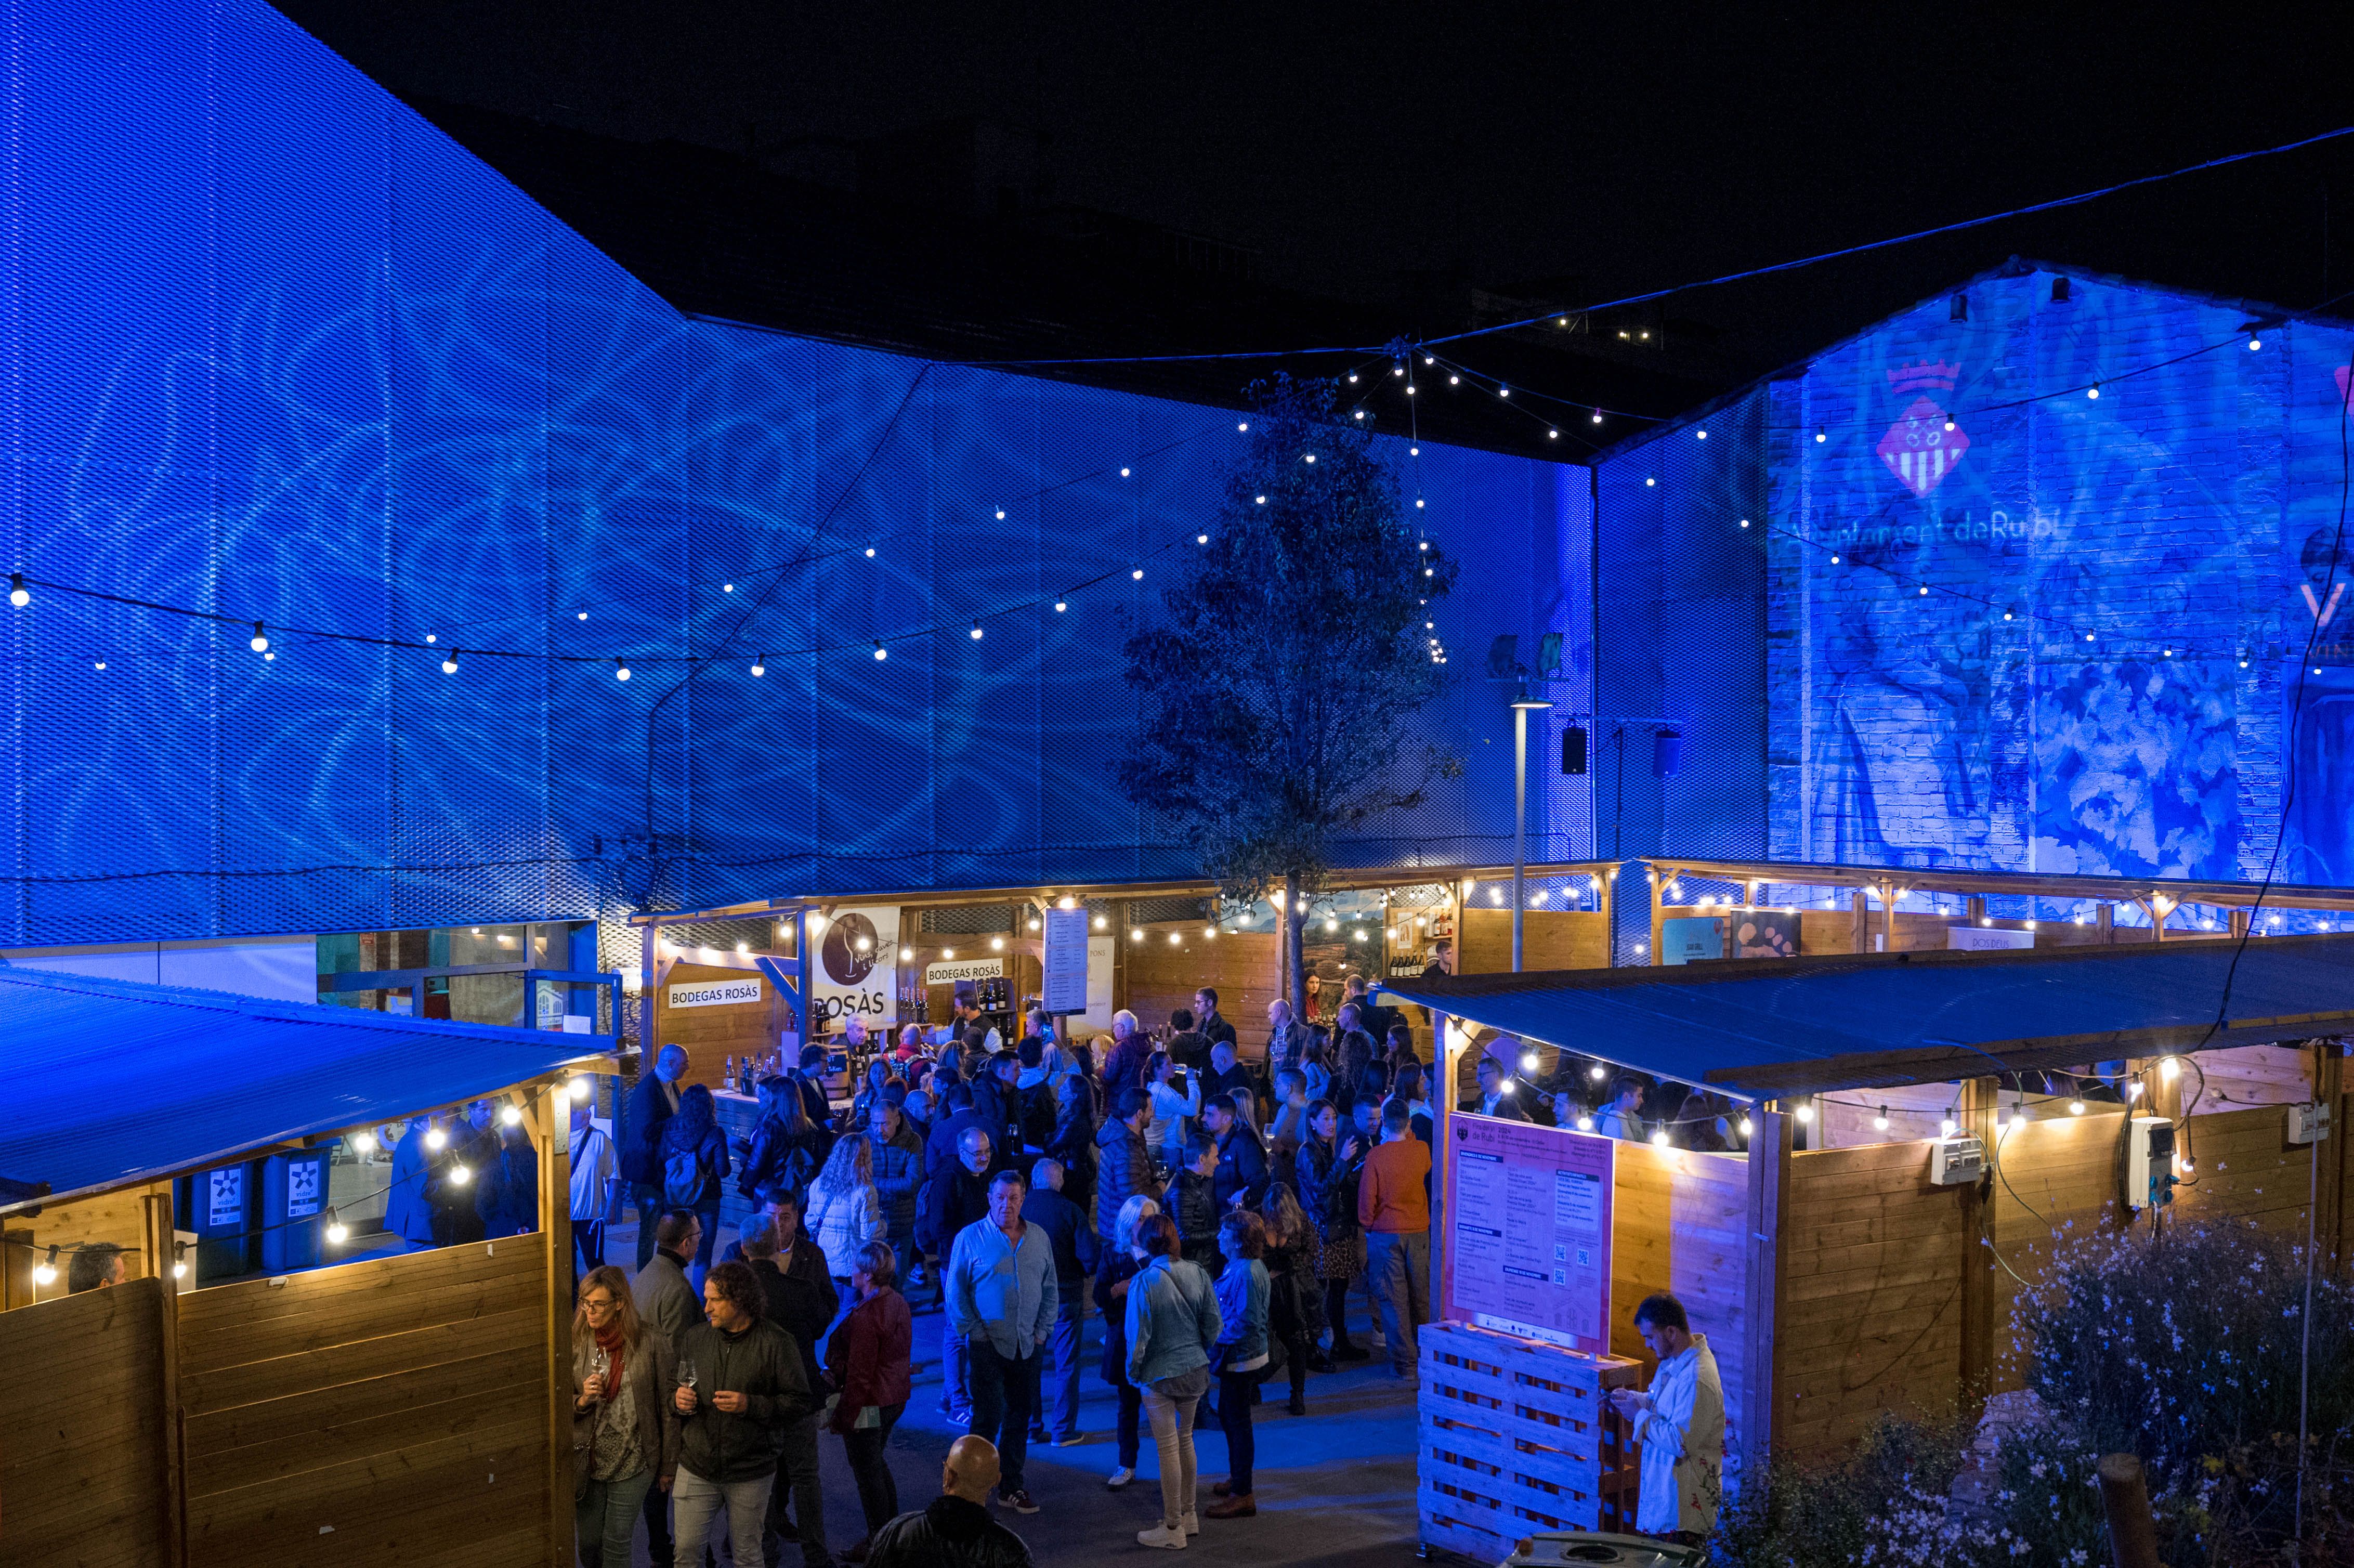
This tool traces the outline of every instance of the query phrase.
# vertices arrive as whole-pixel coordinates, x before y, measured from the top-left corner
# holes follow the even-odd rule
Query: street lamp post
[[[1523,966],[1523,942],[1527,769],[1527,727],[1530,712],[1549,709],[1554,705],[1550,699],[1531,695],[1524,683],[1511,704],[1514,712],[1515,758],[1515,854],[1512,885],[1512,918],[1511,967],[1514,973],[1522,972]]]

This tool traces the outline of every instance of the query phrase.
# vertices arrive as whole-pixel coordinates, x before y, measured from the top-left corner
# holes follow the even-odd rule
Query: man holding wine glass
[[[675,1510],[674,1568],[698,1568],[714,1516],[725,1511],[737,1568],[768,1568],[761,1548],[762,1527],[786,1427],[817,1407],[799,1350],[789,1334],[763,1317],[766,1298],[749,1266],[730,1261],[715,1266],[704,1285],[706,1322],[690,1326],[680,1340],[673,1404],[682,1420],[680,1455],[672,1495]]]

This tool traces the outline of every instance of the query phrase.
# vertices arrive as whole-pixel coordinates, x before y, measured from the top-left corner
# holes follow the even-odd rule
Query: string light
[[[1058,599],[1054,605],[1054,609],[1058,614],[1066,611],[1066,600]]]
[[[1606,1076],[1606,1069],[1602,1064],[1596,1063],[1588,1069],[1588,1076],[1593,1081],[1598,1083],[1604,1080]]]
[[[732,594],[735,590],[735,585],[731,582],[723,583],[723,592]]]
[[[1665,1149],[1670,1144],[1665,1127],[1661,1127],[1651,1133],[1649,1140],[1653,1146]]]
[[[377,1140],[372,1133],[365,1130],[355,1134],[350,1140],[351,1146],[355,1153],[364,1156],[370,1155],[376,1152],[377,1146]]]
[[[324,1229],[324,1239],[331,1245],[341,1245],[348,1239],[348,1227],[341,1221],[335,1208],[330,1207],[327,1213],[327,1223]]]
[[[511,1102],[501,1108],[500,1118],[504,1125],[512,1127],[520,1125],[523,1119],[520,1108]],[[738,944],[739,951],[743,950],[744,944]]]
[[[875,546],[870,546],[864,549],[864,554],[867,558],[872,559],[875,557],[876,554]]]
[[[265,652],[269,650],[270,642],[262,622],[257,620],[253,625],[253,634],[249,643],[254,652]]]
[[[1810,1124],[1814,1118],[1814,1107],[1811,1102],[1802,1102],[1796,1107],[1795,1114],[1797,1120],[1801,1124]]]
[[[438,1126],[430,1128],[425,1133],[425,1143],[428,1150],[433,1151],[440,1151],[446,1147],[448,1140],[447,1132]]]
[[[1886,1131],[1891,1124],[1886,1105],[1882,1105],[1874,1117],[1872,1124],[1875,1130]]]
[[[1957,1122],[1955,1117],[1949,1114],[1942,1118],[1940,1123],[1941,1136],[1952,1137],[1957,1129]]]
[[[972,622],[970,633],[970,639],[976,641],[982,640],[985,631],[980,620],[977,616]]]
[[[765,675],[765,653],[756,655],[756,659],[749,667],[749,673],[755,677],[760,677]]]
[[[593,1081],[590,1075],[585,1073],[573,1075],[567,1086],[568,1096],[574,1102],[586,1102],[590,1098],[594,1088]]]
[[[2087,1107],[2085,1102],[2080,1097],[2071,1099],[2068,1106],[2069,1114],[2079,1117],[2085,1115]]]
[[[461,1162],[454,1164],[450,1168],[449,1176],[453,1185],[465,1185],[471,1181],[472,1173],[471,1169],[465,1164]]]
[[[1140,927],[1132,929],[1130,935],[1131,942],[1142,942],[1145,938],[1145,933]]]
[[[631,677],[632,672],[623,659],[617,655],[615,659],[615,675],[618,682],[628,682]]]
[[[461,651],[453,647],[445,654],[440,666],[444,674],[454,674],[459,668],[458,660],[459,654]]]
[[[1130,468],[1124,466],[1119,471],[1119,476],[1123,478],[1127,478],[1130,476]]]
[[[1145,573],[1140,567],[1132,570],[1131,576],[1133,580],[1141,580]]]
[[[1814,438],[1817,443],[1822,443],[1828,441],[1828,434],[1825,429],[1819,427]]]
[[[176,1280],[186,1279],[188,1273],[188,1266],[186,1258],[186,1243],[175,1242],[175,1259],[172,1269],[173,1277]]]
[[[58,1275],[56,1265],[59,1246],[52,1245],[48,1248],[45,1258],[35,1266],[34,1278],[36,1285],[47,1287],[55,1284]]]
[[[1594,1118],[1589,1115],[1581,1113],[1576,1121],[1576,1129],[1582,1132],[1592,1132],[1595,1128]]]
[[[30,601],[30,594],[22,574],[11,572],[9,599],[12,605],[17,608],[25,608]]]
[[[2102,395],[2100,386],[2096,384],[2087,388],[2086,396],[2089,399],[2097,400]]]

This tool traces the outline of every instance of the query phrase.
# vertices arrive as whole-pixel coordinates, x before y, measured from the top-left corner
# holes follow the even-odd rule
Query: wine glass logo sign
[[[828,978],[836,984],[845,986],[861,985],[874,969],[882,952],[878,933],[871,919],[864,914],[851,911],[830,921],[821,945],[820,959]]]
[[[1926,497],[1959,463],[1972,443],[1946,410],[1927,396],[1919,396],[1887,430],[1874,450],[1893,474],[1917,497]],[[1925,389],[1950,392],[1958,377],[1959,366],[1939,363],[1906,365],[1886,373],[1892,393],[1899,395]]]

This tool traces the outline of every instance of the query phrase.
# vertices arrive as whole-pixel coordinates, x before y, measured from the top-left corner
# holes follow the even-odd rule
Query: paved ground
[[[1233,1522],[1205,1520],[1184,1561],[1258,1568],[1340,1568],[1411,1562],[1415,1548],[1415,1416],[1412,1383],[1393,1381],[1384,1363],[1369,1362],[1309,1381],[1307,1417],[1285,1414],[1279,1381],[1257,1418],[1258,1517]],[[1099,1357],[1098,1322],[1089,1320],[1082,1381],[1084,1446],[1032,1448],[1026,1480],[1042,1510],[1029,1516],[1000,1514],[1027,1542],[1040,1568],[1071,1568],[1120,1559],[1148,1560],[1168,1556],[1136,1545],[1134,1533],[1158,1521],[1159,1492],[1151,1438],[1145,1434],[1138,1478],[1117,1494],[1101,1484],[1116,1464],[1113,1400],[1094,1371]],[[956,1430],[939,1412],[941,1313],[928,1311],[915,1318],[917,1371],[908,1412],[895,1434],[889,1456],[905,1508],[917,1507],[937,1493],[941,1458]],[[829,1541],[839,1552],[864,1531],[855,1492],[838,1440],[822,1442]],[[1225,1472],[1225,1437],[1213,1427],[1196,1435],[1203,1501]],[[607,1256],[626,1266],[635,1258],[632,1229],[617,1225],[609,1237]],[[639,1568],[668,1568],[652,1563],[641,1532],[635,1562]],[[801,1568],[798,1549],[789,1545],[780,1568]]]

